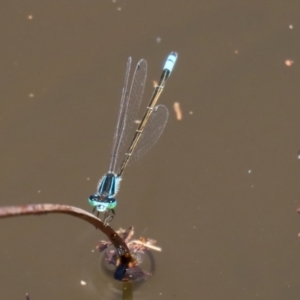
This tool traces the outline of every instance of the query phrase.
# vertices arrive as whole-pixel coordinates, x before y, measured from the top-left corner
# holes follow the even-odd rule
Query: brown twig
[[[121,260],[125,268],[130,262],[134,261],[126,244],[120,236],[109,226],[105,226],[101,220],[96,217],[92,214],[85,211],[79,208],[71,206],[58,204],[27,204],[29,205],[0,207],[0,218],[16,217],[22,215],[36,215],[54,213],[58,213],[71,215],[78,218],[82,219],[91,224],[104,233],[112,243],[118,252]]]

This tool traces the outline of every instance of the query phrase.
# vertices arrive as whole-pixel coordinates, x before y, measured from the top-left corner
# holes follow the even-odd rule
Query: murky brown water
[[[134,225],[138,234],[155,238],[163,249],[162,253],[155,253],[156,271],[153,277],[134,291],[134,299],[242,299],[285,300],[300,299],[300,265],[299,246],[300,218],[295,211],[300,198],[300,161],[296,158],[300,147],[300,54],[299,23],[300,5],[298,1],[197,1],[118,1],[109,1],[25,1],[11,1],[0,5],[0,179],[0,205],[31,203],[64,203],[90,210],[86,198],[95,191],[97,181],[107,170],[127,57],[132,55],[135,63],[141,58],[147,59],[149,65],[148,82],[145,99],[149,100],[153,83],[160,75],[162,64],[171,50],[179,53],[178,63],[159,102],[169,107],[171,113],[167,127],[160,141],[145,158],[124,173],[114,227]],[[30,292],[32,299],[120,299],[119,285],[112,282],[100,269],[100,255],[91,251],[103,236],[83,222],[70,217],[49,215],[41,217],[24,217],[0,221],[0,299],[24,299],[25,292]],[[176,120],[172,104],[180,101],[183,117],[181,121]],[[285,64],[285,60],[293,60],[291,67]],[[80,286],[81,280],[87,281],[87,286]]]

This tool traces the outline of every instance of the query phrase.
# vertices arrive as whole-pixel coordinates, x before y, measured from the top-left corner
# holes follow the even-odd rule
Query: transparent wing
[[[126,97],[128,82],[131,65],[131,61],[132,61],[131,57],[129,57],[127,63],[125,75],[124,87],[123,87],[120,105],[117,123],[114,135],[113,142],[113,146],[111,155],[111,159],[109,169],[109,171],[114,171],[116,163],[118,150],[122,133],[123,125],[124,127],[124,122],[126,111]]]
[[[163,132],[168,120],[169,113],[167,107],[163,105],[157,105],[151,114],[143,132],[139,141],[131,156],[129,162],[129,166],[135,162],[140,159],[143,155],[147,153],[158,140]]]
[[[146,60],[142,59],[138,63],[135,70],[132,81],[131,87],[129,92],[126,96],[124,103],[125,108],[122,110],[124,111],[121,122],[120,131],[118,131],[118,135],[117,146],[115,150],[112,154],[113,160],[113,164],[111,161],[110,170],[115,171],[115,167],[119,154],[124,148],[128,144],[128,140],[129,136],[132,131],[134,125],[135,125],[134,121],[137,115],[139,109],[143,94],[147,75],[147,64]]]

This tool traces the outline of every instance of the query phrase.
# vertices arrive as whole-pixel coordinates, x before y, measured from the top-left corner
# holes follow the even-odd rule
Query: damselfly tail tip
[[[165,63],[163,70],[168,70],[171,75],[171,73],[175,65],[177,58],[178,54],[175,52],[171,52],[168,57]]]
[[[169,56],[174,56],[177,60],[178,53],[173,51],[172,51]]]

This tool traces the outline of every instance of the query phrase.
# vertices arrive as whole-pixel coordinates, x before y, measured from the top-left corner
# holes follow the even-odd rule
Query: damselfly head
[[[93,194],[95,195],[91,195],[88,199],[89,204],[94,207],[95,206],[99,205],[100,199],[100,195],[98,194]]]
[[[98,212],[105,212],[108,208],[108,206],[103,204],[100,204],[99,206],[98,204],[96,208]]]

